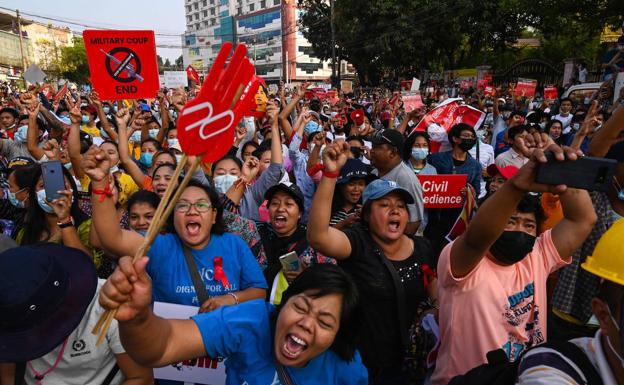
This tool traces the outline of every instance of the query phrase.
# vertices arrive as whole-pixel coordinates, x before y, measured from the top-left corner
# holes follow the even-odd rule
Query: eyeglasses
[[[181,212],[186,213],[190,211],[191,207],[195,206],[195,208],[199,213],[203,213],[209,211],[212,207],[212,203],[205,201],[200,201],[193,203],[182,201],[175,204],[174,208],[176,212]]]

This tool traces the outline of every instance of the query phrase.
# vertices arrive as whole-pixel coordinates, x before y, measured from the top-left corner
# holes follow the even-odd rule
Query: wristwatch
[[[75,224],[73,219],[70,215],[69,219],[64,222],[57,222],[57,225],[62,229],[75,226]]]

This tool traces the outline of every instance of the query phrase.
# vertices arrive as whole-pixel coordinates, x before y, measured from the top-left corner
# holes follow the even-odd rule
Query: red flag
[[[467,186],[466,191],[466,200],[462,210],[456,221],[449,232],[446,236],[446,239],[450,242],[454,240],[464,233],[467,228],[469,223],[473,217],[475,211],[477,207],[475,192],[470,186]]]
[[[64,98],[65,95],[68,91],[68,82],[65,82],[65,83],[62,88],[58,91],[54,99],[55,102],[59,102],[60,100]]]
[[[200,83],[200,79],[199,75],[195,69],[190,65],[186,68],[187,76],[187,78],[194,82],[195,84],[199,84]]]

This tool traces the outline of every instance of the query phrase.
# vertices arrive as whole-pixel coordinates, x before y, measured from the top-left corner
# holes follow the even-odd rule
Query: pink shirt
[[[526,348],[546,341],[546,328],[547,306],[546,282],[548,274],[567,264],[561,258],[552,241],[551,231],[549,229],[537,238],[533,251],[521,261],[511,266],[499,266],[485,256],[469,274],[461,278],[453,277],[450,267],[450,253],[453,242],[446,246],[441,253],[437,267],[439,287],[439,317],[441,342],[432,379],[434,385],[447,384],[451,378],[487,362],[486,355],[489,351],[503,348],[512,361]]]

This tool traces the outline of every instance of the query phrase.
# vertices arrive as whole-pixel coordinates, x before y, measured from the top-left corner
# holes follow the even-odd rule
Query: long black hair
[[[338,294],[342,296],[342,303],[340,319],[340,326],[333,343],[330,349],[345,361],[351,361],[355,355],[358,339],[360,322],[358,322],[359,304],[359,296],[357,288],[351,277],[339,266],[331,264],[318,264],[305,269],[289,286],[283,293],[281,303],[277,308],[277,311],[271,321],[274,334],[279,313],[285,304],[293,297],[303,293],[313,298],[320,298],[332,294]]]
[[[28,189],[29,199],[30,203],[27,208],[23,229],[23,233],[21,245],[33,244],[39,242],[42,235],[47,233],[47,239],[51,235],[49,227],[47,229],[46,212],[38,205],[37,193],[36,186],[42,174],[40,165],[33,173],[31,183]],[[80,210],[78,203],[79,198],[76,184],[72,176],[66,168],[62,167],[64,177],[68,180],[73,192],[73,201],[70,210],[71,215],[77,227],[89,218]]]

